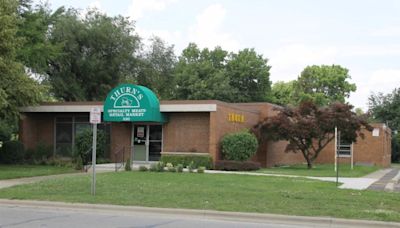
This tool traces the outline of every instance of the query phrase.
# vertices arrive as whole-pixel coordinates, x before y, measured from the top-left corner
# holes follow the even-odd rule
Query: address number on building
[[[245,118],[244,115],[235,113],[229,113],[228,116],[228,121],[231,122],[243,123],[245,122]]]

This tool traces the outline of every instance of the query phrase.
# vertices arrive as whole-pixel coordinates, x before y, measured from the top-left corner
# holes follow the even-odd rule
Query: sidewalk
[[[38,182],[45,180],[57,178],[61,177],[74,176],[84,175],[88,175],[89,174],[85,172],[82,172],[78,173],[71,173],[61,174],[42,176],[28,177],[24,178],[8,179],[0,180],[0,189],[2,188],[13,187],[11,186],[26,184]]]
[[[382,169],[363,177],[355,178],[343,177],[339,177],[339,182],[342,184],[338,187],[342,189],[347,189],[362,190],[366,189],[370,186],[375,182],[384,177],[385,175],[393,170],[391,167],[387,169]],[[283,177],[300,178],[304,178],[316,180],[325,181],[336,182],[336,177],[323,177],[301,176],[292,175],[278,174],[255,173],[247,172],[242,172],[224,171],[210,170],[206,170],[206,173],[217,174],[233,174],[242,175],[265,176],[274,176]]]

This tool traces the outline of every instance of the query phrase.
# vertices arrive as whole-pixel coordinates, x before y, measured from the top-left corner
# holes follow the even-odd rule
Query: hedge
[[[5,142],[4,142],[0,150],[0,163],[9,164],[18,164],[23,163],[25,155],[25,151],[24,146],[20,141],[7,141]]]
[[[251,171],[260,169],[261,167],[260,163],[256,162],[248,161],[238,161],[224,160],[220,160],[216,162],[215,165],[214,169],[218,170],[231,171]]]
[[[252,134],[248,132],[239,132],[235,133],[226,134],[221,140],[222,152],[224,159],[228,160],[243,161],[247,160],[256,153],[258,146],[258,142],[256,137]]]
[[[201,166],[203,166],[207,168],[208,169],[212,168],[212,159],[210,155],[162,155],[160,161],[164,163],[165,164],[170,163],[177,167],[178,164],[182,164],[185,167],[192,165],[192,168],[197,168]]]

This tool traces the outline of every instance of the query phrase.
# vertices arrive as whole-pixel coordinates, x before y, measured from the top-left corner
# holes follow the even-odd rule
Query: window
[[[160,160],[162,148],[162,125],[149,125],[149,160],[152,161],[156,161]]]
[[[91,129],[91,125],[89,122],[89,115],[85,113],[85,114],[74,115],[68,116],[60,116],[56,117],[55,124],[55,155],[63,157],[72,157],[76,136],[81,132],[87,129]],[[98,124],[98,130],[104,130],[106,134],[106,152],[105,156],[109,158],[109,154],[110,148],[109,150],[110,140],[110,124],[106,123]]]
[[[352,153],[352,142],[349,142],[341,138],[340,132],[338,132],[337,139],[337,152],[339,157],[350,157]]]

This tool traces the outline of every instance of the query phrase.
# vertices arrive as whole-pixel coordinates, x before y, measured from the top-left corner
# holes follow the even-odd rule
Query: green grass
[[[272,174],[280,174],[291,175],[304,176],[327,177],[335,177],[336,173],[334,170],[334,164],[315,164],[312,170],[308,169],[306,165],[295,165],[278,167],[262,169],[257,172]],[[354,166],[352,171],[350,165],[346,164],[339,164],[339,176],[344,177],[361,177],[378,170],[379,168],[375,166]]]
[[[59,174],[75,172],[77,171],[72,168],[68,167],[61,167],[45,165],[0,165],[0,180],[6,179],[10,179],[26,177],[41,176]]]
[[[91,175],[58,178],[44,181],[39,183],[17,186],[0,190],[0,198],[45,200],[54,201],[145,206],[150,207],[179,208],[204,209],[227,211],[270,213],[311,216],[328,216],[346,218],[392,221],[400,221],[400,193],[348,190],[336,189],[335,183],[318,181],[300,178],[274,177],[239,175],[214,174],[180,173],[127,172],[103,173],[97,175],[96,196],[90,196]]]

